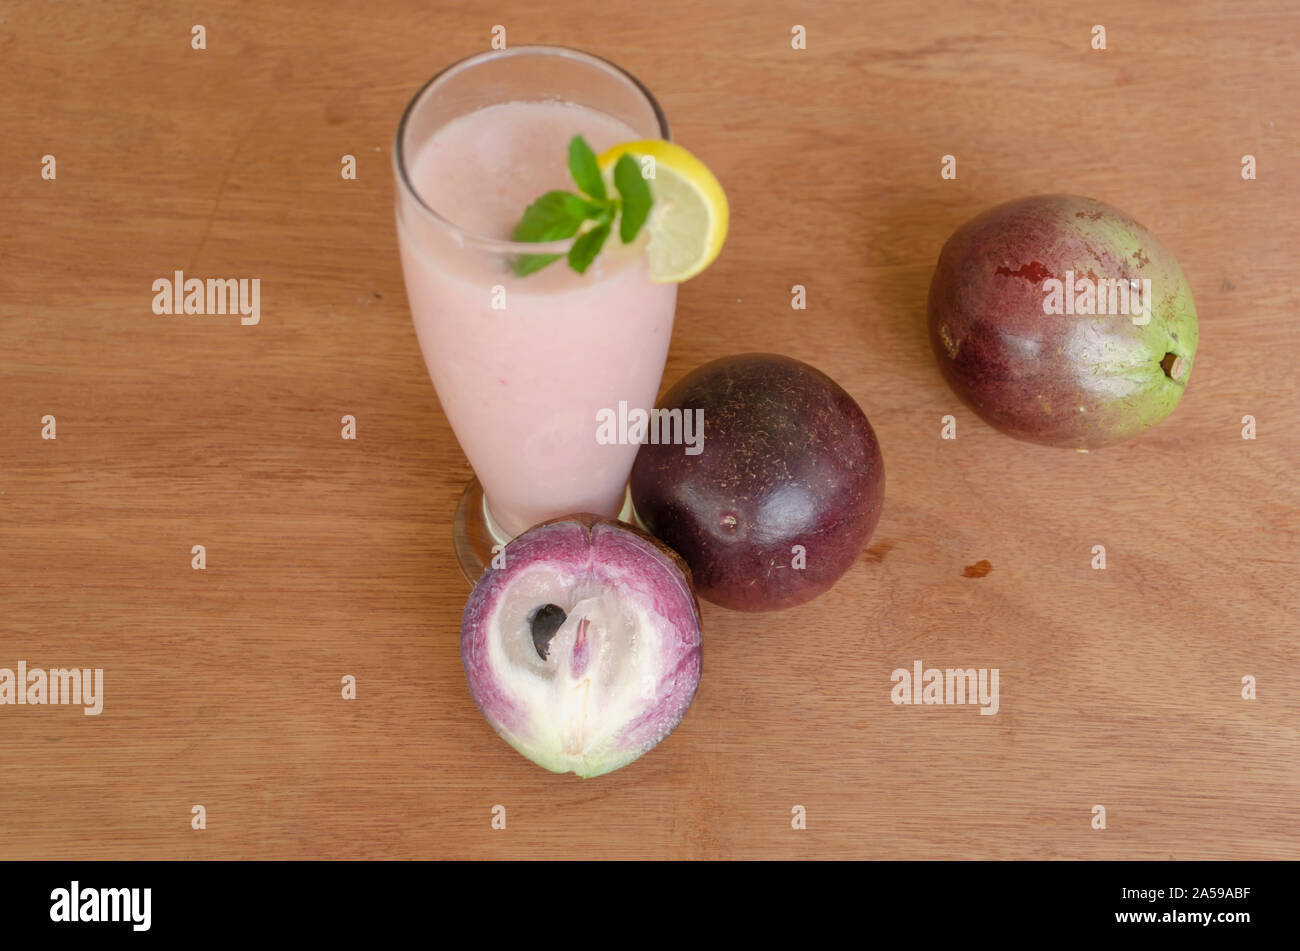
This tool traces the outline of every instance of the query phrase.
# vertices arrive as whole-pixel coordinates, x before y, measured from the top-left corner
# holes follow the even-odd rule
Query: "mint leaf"
[[[534,255],[521,255],[515,259],[512,265],[513,272],[520,277],[524,277],[536,272],[564,256],[563,254],[538,254]]]
[[[639,164],[630,154],[624,153],[617,161],[614,171],[614,181],[622,200],[622,209],[620,221],[620,238],[624,244],[630,243],[645,223],[653,203],[653,199],[649,187],[641,173]]]
[[[610,233],[614,217],[621,214],[620,231],[625,243],[630,242],[644,223],[652,201],[648,187],[640,175],[636,162],[628,156],[621,158],[615,169],[616,183],[621,175],[623,183],[618,185],[623,199],[608,197],[596,157],[581,135],[570,139],[568,154],[569,171],[578,187],[587,197],[564,191],[549,191],[527,207],[512,236],[515,242],[544,242],[561,240],[578,235],[567,254],[570,267],[580,274],[586,271],[603,246]],[[511,264],[513,272],[521,277],[535,273],[565,255],[545,253],[518,255]],[[594,227],[579,235],[583,222],[594,221]]]
[[[611,228],[610,223],[606,220],[580,236],[571,247],[568,256],[568,262],[571,268],[581,274],[585,272],[592,261],[599,252],[610,232]]]
[[[521,220],[513,232],[512,239],[517,242],[545,242],[571,237],[577,233],[583,221],[599,213],[601,209],[577,195],[561,191],[549,191],[527,207]]]
[[[606,191],[595,155],[581,135],[573,137],[569,144],[568,164],[571,175],[581,191],[601,203],[606,200]]]

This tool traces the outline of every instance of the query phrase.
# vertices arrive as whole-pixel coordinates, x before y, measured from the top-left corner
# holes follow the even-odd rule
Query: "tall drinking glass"
[[[599,411],[652,407],[661,381],[674,317],[676,285],[651,283],[644,248],[646,235],[624,247],[615,233],[584,275],[570,269],[564,258],[526,277],[511,268],[520,255],[565,254],[572,241],[520,244],[509,239],[526,206],[550,189],[576,190],[567,169],[568,142],[581,134],[597,154],[622,141],[670,137],[667,121],[650,93],[634,77],[598,57],[559,47],[527,46],[472,56],[441,71],[414,96],[399,124],[394,151],[397,227],[406,289],[421,350],[444,411],[477,477],[461,497],[452,532],[463,573],[475,582],[491,556],[491,547],[549,518],[581,511],[616,517],[624,507],[625,488],[638,446],[598,442]]]

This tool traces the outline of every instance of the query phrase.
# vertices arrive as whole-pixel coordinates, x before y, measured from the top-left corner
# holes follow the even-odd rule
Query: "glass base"
[[[453,520],[453,543],[458,563],[462,574],[471,586],[475,585],[493,559],[493,547],[507,544],[511,537],[497,524],[488,507],[485,494],[478,479],[474,478],[468,483],[461,496]],[[624,503],[617,517],[621,521],[645,529],[636,515],[628,488],[625,492]]]

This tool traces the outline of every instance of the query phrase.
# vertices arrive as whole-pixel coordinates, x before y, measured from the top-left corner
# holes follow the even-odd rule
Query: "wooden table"
[[[0,6],[0,666],[103,668],[104,712],[91,718],[73,707],[0,706],[0,858],[453,857],[1300,858],[1300,666],[1297,661],[1299,321],[1296,271],[1300,80],[1295,4],[1047,4],[657,2],[456,4],[422,1],[387,5],[23,3]],[[696,703],[667,742],[625,770],[591,781],[545,773],[507,748],[474,709],[458,657],[458,623],[468,591],[452,560],[448,524],[469,470],[440,409],[412,332],[394,236],[390,148],[397,117],[416,87],[446,63],[487,47],[498,23],[510,42],[576,45],[621,63],[656,92],[680,141],[713,166],[733,202],[731,238],[716,265],[682,288],[665,386],[701,362],[745,349],[787,353],[831,373],[865,408],[883,445],[889,482],[883,520],[862,560],[820,601],[772,615],[743,615],[705,605],[705,673]],[[944,385],[927,343],[923,308],[932,267],[946,235],[977,210],[1014,196],[1055,191],[1083,192],[1128,210],[1173,248],[1192,282],[1201,319],[1199,361],[1181,408],[1146,437],[1087,455],[1017,443],[985,427]],[[173,274],[261,278],[261,322],[154,315],[151,283]],[[892,705],[890,672],[914,663],[1000,669],[1000,711]],[[791,310],[791,285],[806,285],[808,310]],[[959,438],[940,440],[941,416],[952,413]],[[357,418],[357,440],[339,438],[344,414]],[[1091,49],[1093,24],[1107,27],[1107,50]],[[1258,179],[1242,180],[1242,155],[1256,156]],[[340,177],[343,155],[357,157],[356,180]],[[806,27],[807,50],[791,49],[793,25]],[[341,699],[343,676],[357,678],[357,700]],[[206,50],[191,48],[192,25],[206,27]],[[947,154],[957,156],[957,179],[939,176]],[[205,545],[206,570],[191,568],[193,545]],[[492,829],[493,806],[506,806],[507,829]],[[792,807],[806,808],[807,829],[792,830]],[[1257,439],[1242,439],[1242,416],[1256,418]]]

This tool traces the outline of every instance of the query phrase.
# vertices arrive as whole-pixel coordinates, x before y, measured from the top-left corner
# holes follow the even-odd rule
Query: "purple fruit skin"
[[[953,390],[991,426],[1014,437],[1047,445],[1086,449],[1107,445],[1140,433],[1168,415],[1178,403],[1189,376],[1197,342],[1197,318],[1188,283],[1175,258],[1147,229],[1119,210],[1091,199],[1066,195],[1028,197],[990,209],[960,227],[943,247],[929,293],[928,318],[931,343],[943,374]],[[1139,327],[1126,315],[1044,315],[1044,279],[1065,280],[1068,269],[1078,278],[1150,279],[1153,301],[1150,323]],[[1179,358],[1176,380],[1161,365],[1167,353]]]
[[[700,614],[687,566],[677,554],[638,529],[598,516],[579,513],[541,524],[512,540],[505,548],[505,569],[487,569],[466,603],[461,630],[461,654],[470,692],[484,717],[505,740],[528,756],[516,740],[528,738],[528,711],[519,705],[488,662],[487,639],[492,613],[513,575],[539,562],[556,572],[556,588],[562,589],[594,577],[636,593],[672,627],[667,649],[668,661],[654,690],[655,704],[625,727],[613,747],[582,776],[595,776],[631,762],[662,740],[681,720],[697,692],[702,669]]]
[[[828,590],[860,556],[880,519],[884,493],[884,464],[874,431],[857,403],[827,375],[797,360],[773,354],[743,354],[712,361],[684,377],[660,400],[661,409],[704,410],[704,450],[693,457],[680,445],[642,445],[633,468],[631,487],[637,514],[653,534],[684,556],[701,597],[728,608],[745,611],[775,610],[803,603]],[[805,548],[806,567],[793,568],[795,545]]]

